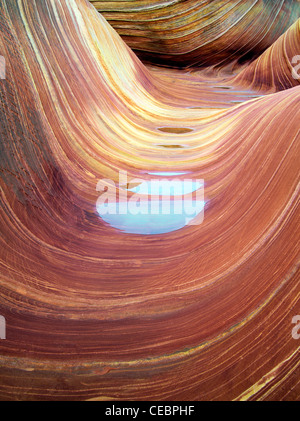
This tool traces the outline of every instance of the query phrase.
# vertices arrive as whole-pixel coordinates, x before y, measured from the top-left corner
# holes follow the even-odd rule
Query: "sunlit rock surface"
[[[0,222],[0,314],[6,319],[6,338],[0,341],[0,400],[89,400],[300,400],[299,342],[292,337],[292,317],[300,313],[299,260],[299,222],[300,92],[299,79],[293,79],[291,61],[300,51],[298,9],[294,2],[259,2],[249,14],[253,19],[247,38],[250,46],[240,51],[234,41],[246,33],[237,11],[232,10],[232,32],[227,32],[225,44],[232,40],[232,54],[224,48],[224,66],[179,70],[143,64],[93,6],[87,0],[0,0],[0,53],[6,60],[6,78],[0,81]],[[135,188],[130,182],[138,177],[150,183],[153,177],[173,176],[184,182],[186,178],[204,181],[204,217],[202,223],[162,233],[132,233],[107,223],[98,213],[99,180],[108,179],[121,191],[120,172],[127,172],[126,190],[132,193]],[[211,47],[198,53],[210,66],[214,64],[214,52],[223,48],[210,31],[201,30]],[[240,68],[235,60],[249,51],[248,60]],[[268,25],[263,18],[272,4],[272,25]]]

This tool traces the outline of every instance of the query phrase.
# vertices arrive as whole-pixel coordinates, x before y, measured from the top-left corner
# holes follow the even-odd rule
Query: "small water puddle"
[[[97,203],[97,210],[100,217],[109,225],[123,232],[127,233],[147,235],[160,234],[175,231],[189,225],[198,225],[202,223],[204,216],[204,183],[202,179],[185,179],[181,180],[178,176],[186,175],[186,172],[150,172],[149,175],[153,175],[153,178],[145,180],[141,179],[133,179],[119,185],[119,192],[118,196],[114,195],[117,190],[113,183],[105,188],[99,197]]]
[[[157,129],[163,132],[170,133],[181,134],[188,133],[193,131],[194,130],[190,128],[178,127],[161,127]]]

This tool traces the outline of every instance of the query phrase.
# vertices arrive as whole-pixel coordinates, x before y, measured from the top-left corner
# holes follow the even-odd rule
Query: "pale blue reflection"
[[[161,176],[175,176],[180,175],[187,174],[187,172],[149,172],[148,174],[152,175]]]
[[[96,207],[102,219],[111,226],[127,233],[149,235],[166,233],[180,229],[187,225],[197,225],[201,223],[203,219],[203,213],[205,202],[202,200],[169,201],[159,200],[141,201],[138,206],[136,202],[132,203],[128,202],[116,203],[118,202],[109,203],[104,203]]]
[[[115,185],[107,184],[108,190],[98,189],[103,192],[97,200],[97,210],[101,218],[107,223],[113,227],[127,233],[140,234],[162,234],[180,229],[187,225],[197,225],[201,223],[203,219],[205,202],[204,201],[204,183],[202,179],[182,179],[169,177],[185,174],[187,172],[154,172],[149,174],[160,176],[165,176],[169,178],[154,178],[150,180],[138,179],[140,178],[133,179],[128,183],[125,178],[120,185],[119,194],[117,199]]]

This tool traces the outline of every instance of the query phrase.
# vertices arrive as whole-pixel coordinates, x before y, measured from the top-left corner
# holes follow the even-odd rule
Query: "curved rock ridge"
[[[233,83],[240,83],[258,91],[260,90],[267,91],[278,91],[291,88],[299,85],[300,79],[300,19],[297,20],[281,37],[258,58],[239,73]]]
[[[288,73],[291,69],[286,63],[276,70],[280,82],[273,93],[263,77],[269,75],[268,51],[237,76],[207,69],[180,70],[144,65],[108,23],[87,0],[0,1],[0,52],[6,59],[6,78],[0,81],[0,227],[0,314],[6,321],[6,339],[0,339],[0,400],[300,400],[299,341],[292,336],[292,318],[300,312],[299,267],[299,224],[300,86],[292,86]],[[108,179],[121,192],[120,171],[127,174],[127,190],[136,188],[135,177],[150,181],[157,175],[204,181],[204,222],[161,234],[147,235],[128,233],[107,224],[98,213],[96,204],[101,192],[97,186]],[[299,27],[297,22],[274,46],[274,55],[284,41],[288,54],[295,52]],[[254,77],[247,77],[254,65],[256,69]]]
[[[300,2],[295,0],[288,1],[274,0],[232,0],[228,1],[214,0],[199,1],[195,0],[139,1],[94,1],[90,1],[138,55],[145,60],[163,65],[181,67],[196,65],[200,66],[221,65],[235,61],[242,63],[257,57],[281,35],[300,17]]]

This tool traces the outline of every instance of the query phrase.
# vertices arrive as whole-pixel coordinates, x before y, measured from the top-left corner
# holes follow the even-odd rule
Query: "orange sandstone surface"
[[[300,20],[292,20],[298,9],[292,5],[289,14],[275,13],[265,43],[257,50],[256,41],[266,39],[259,15],[254,21],[248,46],[239,50],[236,46],[247,27],[232,8],[232,29],[223,42],[199,26],[198,32],[211,41],[197,52],[197,61],[203,55],[208,66],[182,69],[143,63],[117,33],[87,0],[0,1],[0,54],[6,59],[6,78],[0,81],[0,313],[6,319],[6,340],[0,340],[0,400],[300,400],[299,341],[292,337],[292,318],[300,312],[299,259],[299,236],[300,80],[292,76],[292,58],[300,53]],[[137,177],[151,178],[150,172],[166,171],[188,173],[190,178],[204,180],[205,205],[203,222],[166,233],[151,235],[131,234],[110,226],[96,212],[98,180],[109,179],[118,184],[120,171],[126,171],[130,180]],[[215,51],[222,51],[223,65],[215,66]],[[246,51],[254,53],[240,64],[237,59]],[[222,45],[232,39],[233,56]]]

